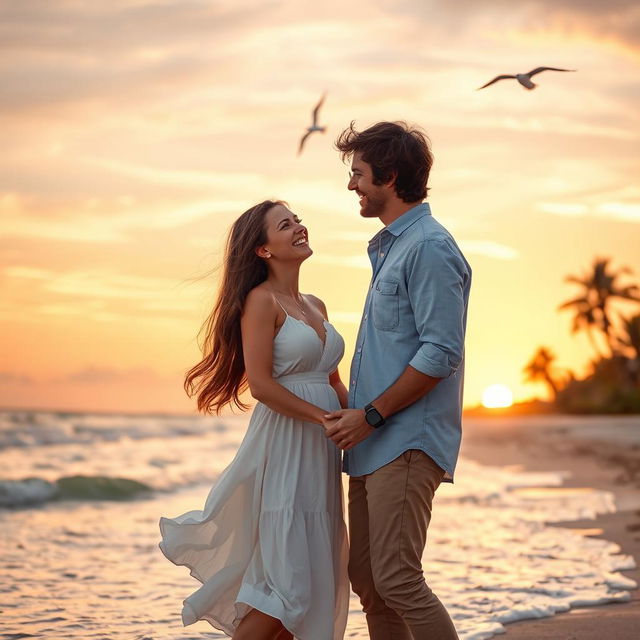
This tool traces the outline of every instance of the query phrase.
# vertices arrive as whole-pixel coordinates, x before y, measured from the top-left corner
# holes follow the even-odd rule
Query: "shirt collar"
[[[428,203],[422,203],[407,211],[398,218],[378,232],[370,241],[370,243],[376,241],[379,236],[385,232],[389,233],[396,237],[400,236],[405,231],[422,217],[432,214]]]

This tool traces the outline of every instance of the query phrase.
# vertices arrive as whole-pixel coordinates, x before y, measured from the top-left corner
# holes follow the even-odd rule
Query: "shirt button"
[[[362,347],[358,347],[357,351],[359,354],[362,350]]]
[[[364,320],[367,320],[368,316],[368,314],[365,314],[364,316]]]
[[[382,252],[378,255],[380,255],[380,257],[384,257],[385,253],[384,255],[384,252]]]
[[[355,379],[350,382],[352,383],[350,384],[355,385],[356,381]]]

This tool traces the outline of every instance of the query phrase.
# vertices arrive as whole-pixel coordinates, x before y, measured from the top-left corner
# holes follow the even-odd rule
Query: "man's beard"
[[[366,218],[371,218],[380,217],[384,211],[386,206],[386,198],[379,196],[365,196],[365,201],[364,206],[361,205],[360,216]]]

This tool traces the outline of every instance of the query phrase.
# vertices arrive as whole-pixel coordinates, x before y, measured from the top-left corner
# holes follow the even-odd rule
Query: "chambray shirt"
[[[368,252],[373,268],[373,275],[366,300],[351,367],[349,386],[349,408],[361,408],[373,401],[395,382],[408,365],[427,375],[442,379],[431,391],[406,408],[388,417],[385,424],[363,441],[344,454],[344,471],[353,477],[369,474],[411,449],[423,450],[445,471],[445,480],[452,481],[460,446],[464,361],[464,340],[472,270],[449,232],[432,217],[429,205],[424,203],[411,209],[375,235],[369,243]]]

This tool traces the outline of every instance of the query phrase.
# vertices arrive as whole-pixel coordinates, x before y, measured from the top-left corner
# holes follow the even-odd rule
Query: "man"
[[[434,494],[441,481],[452,481],[460,444],[465,328],[472,271],[449,232],[433,218],[425,199],[432,158],[427,139],[420,131],[403,123],[381,122],[360,133],[351,125],[335,142],[344,159],[353,159],[348,187],[360,197],[360,216],[379,218],[385,226],[368,244],[373,271],[351,368],[348,409],[326,415],[327,434],[344,452],[344,469],[349,475],[350,579],[366,614],[371,640],[452,640],[458,637],[446,609],[425,582],[421,563]]]

